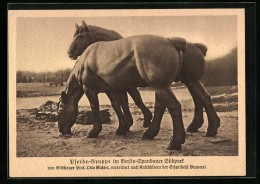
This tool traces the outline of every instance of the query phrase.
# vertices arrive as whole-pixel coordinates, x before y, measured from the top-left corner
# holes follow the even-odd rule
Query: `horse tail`
[[[183,53],[185,53],[187,48],[187,44],[185,39],[183,38],[178,37],[174,37],[172,38],[168,38],[169,41],[171,45],[175,46],[176,50],[177,49],[179,57],[179,66],[177,71],[176,78],[174,81],[179,81],[179,76],[182,68],[183,62]]]
[[[200,49],[203,55],[206,56],[207,48],[208,47],[203,44],[199,43],[194,43],[195,46]]]

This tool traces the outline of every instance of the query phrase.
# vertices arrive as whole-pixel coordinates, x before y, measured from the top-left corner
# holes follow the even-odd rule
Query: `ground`
[[[73,136],[70,138],[65,138],[58,132],[57,122],[47,122],[44,120],[37,120],[35,117],[35,109],[21,109],[17,110],[17,157],[69,157],[73,156],[77,157],[100,156],[124,157],[129,156],[210,156],[218,155],[221,156],[230,156],[238,155],[238,124],[237,101],[237,87],[227,87],[212,87],[207,89],[211,93],[214,105],[221,120],[221,126],[216,137],[205,137],[208,123],[206,114],[204,111],[204,125],[195,133],[187,133],[186,141],[181,150],[177,151],[170,151],[166,149],[169,143],[172,133],[173,125],[169,114],[166,110],[159,134],[152,140],[142,140],[141,138],[146,129],[142,127],[143,122],[141,110],[131,102],[130,107],[134,120],[134,124],[126,136],[117,136],[115,133],[118,126],[118,120],[115,113],[110,105],[102,105],[100,109],[108,109],[111,116],[111,121],[103,125],[103,129],[98,138],[93,139],[87,138],[88,131],[92,128],[92,125],[75,124],[72,128]],[[188,100],[180,100],[182,106],[184,127],[187,128],[193,117],[193,104],[191,98]],[[147,107],[153,112],[154,102],[146,102]],[[90,111],[90,107],[82,106],[78,111]]]

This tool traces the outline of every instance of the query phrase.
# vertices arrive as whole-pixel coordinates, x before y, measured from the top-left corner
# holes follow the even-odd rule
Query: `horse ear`
[[[82,22],[82,28],[88,31],[89,31],[88,27],[84,20]]]
[[[77,30],[79,27],[76,22],[75,27]]]

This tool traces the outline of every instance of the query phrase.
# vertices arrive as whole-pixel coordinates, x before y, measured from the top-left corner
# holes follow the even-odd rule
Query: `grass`
[[[16,86],[17,95],[15,96],[20,97],[32,97],[47,96],[51,96],[60,95],[61,91],[63,91],[65,90],[65,86],[50,86],[48,82],[45,87],[44,83],[18,83]]]

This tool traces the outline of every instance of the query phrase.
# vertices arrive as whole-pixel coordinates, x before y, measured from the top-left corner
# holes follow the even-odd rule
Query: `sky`
[[[197,42],[205,44],[208,48],[206,60],[208,60],[223,56],[237,46],[237,23],[236,16],[228,15],[223,15],[219,16],[214,15],[210,16],[180,16],[140,17],[136,16],[122,17],[53,17],[39,17],[17,18],[16,41],[16,64],[17,70],[26,71],[42,72],[49,71],[56,71],[62,69],[72,68],[75,64],[75,60],[71,60],[66,53],[72,40],[75,29],[75,23],[81,25],[83,19],[88,25],[93,25],[113,30],[119,33],[124,37],[145,34],[151,34],[166,37],[182,37],[191,42]]]

